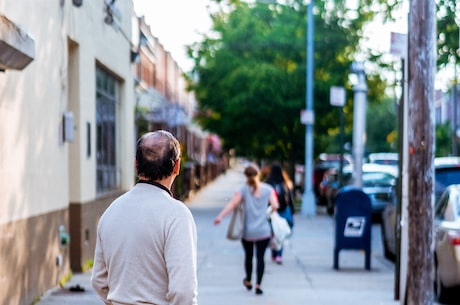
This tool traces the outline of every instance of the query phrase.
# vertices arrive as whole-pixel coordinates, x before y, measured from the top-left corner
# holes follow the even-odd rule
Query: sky
[[[150,27],[152,34],[159,39],[167,51],[169,51],[174,59],[185,73],[191,70],[193,63],[186,55],[185,46],[202,40],[200,33],[207,33],[211,27],[211,21],[208,14],[207,7],[209,0],[133,0],[136,15],[145,17],[147,23]]]
[[[164,46],[166,50],[170,52],[182,70],[186,72],[191,70],[193,63],[186,55],[185,46],[202,40],[200,33],[207,33],[211,27],[211,22],[207,7],[210,3],[210,0],[133,0],[135,11],[138,16],[145,16],[147,22],[150,26],[153,35],[157,37]],[[407,33],[407,19],[399,16],[400,19],[395,24],[389,25],[384,25],[377,23],[373,24],[368,30],[369,40],[366,44],[370,45],[381,52],[388,52],[390,44],[390,35],[391,31]],[[402,21],[404,26],[400,26]]]
[[[190,71],[193,67],[193,63],[186,55],[185,46],[202,40],[202,33],[207,33],[211,27],[211,22],[208,11],[208,7],[212,1],[208,0],[133,0],[136,15],[141,16],[145,16],[147,24],[149,24],[153,35],[157,37],[167,51],[171,53],[173,58],[184,72]],[[375,23],[368,28],[366,32],[369,40],[366,44],[372,48],[381,52],[389,52],[391,36],[391,32],[397,32],[407,34],[407,8],[404,8],[394,24],[388,24],[384,25],[378,22]],[[445,83],[445,79],[440,81]]]

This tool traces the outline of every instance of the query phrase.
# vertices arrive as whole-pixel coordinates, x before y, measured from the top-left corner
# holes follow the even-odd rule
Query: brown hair
[[[247,179],[247,184],[253,189],[252,192],[252,193],[256,192],[258,186],[258,182],[257,177],[259,173],[259,171],[258,167],[254,164],[250,164],[248,165],[247,165],[244,171],[244,173]]]

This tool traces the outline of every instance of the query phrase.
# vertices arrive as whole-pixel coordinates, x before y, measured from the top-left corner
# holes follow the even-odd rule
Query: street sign
[[[306,125],[313,124],[314,122],[314,114],[312,110],[307,110],[303,109],[302,111],[301,109],[301,123]]]
[[[334,86],[330,88],[330,103],[332,106],[336,106],[343,107],[345,104],[345,89],[342,87],[341,87]]]
[[[408,48],[407,43],[407,34],[392,32],[391,34],[391,38],[390,53],[403,59],[407,57]]]

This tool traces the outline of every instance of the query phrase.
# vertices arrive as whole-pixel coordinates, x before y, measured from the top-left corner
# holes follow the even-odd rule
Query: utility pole
[[[433,230],[433,203],[434,181],[433,177],[434,169],[434,85],[436,61],[435,51],[436,43],[435,2],[431,1],[410,0],[409,19],[409,47],[408,66],[409,70],[408,81],[409,88],[408,109],[408,119],[409,167],[408,171],[409,187],[408,213],[408,257],[406,301],[406,305],[427,305],[433,303],[433,252],[432,248]]]

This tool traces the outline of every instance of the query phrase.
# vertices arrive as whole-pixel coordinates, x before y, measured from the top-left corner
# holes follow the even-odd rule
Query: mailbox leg
[[[337,247],[335,248],[334,249],[334,257],[333,268],[337,270],[339,269],[339,265],[338,261],[339,257],[339,251],[340,251]]]
[[[366,270],[370,270],[371,260],[371,253],[370,249],[366,249],[365,254],[365,268]]]

